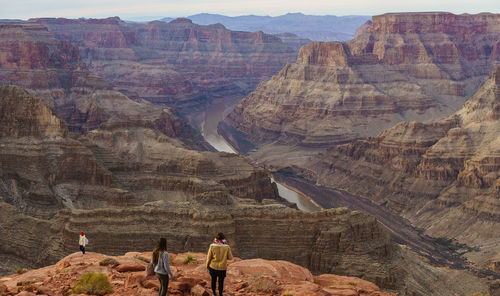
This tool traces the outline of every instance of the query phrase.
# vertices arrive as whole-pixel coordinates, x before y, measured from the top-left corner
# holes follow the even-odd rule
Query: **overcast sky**
[[[306,14],[325,15],[375,15],[389,12],[428,11],[446,11],[458,14],[463,13],[472,13],[487,12],[500,13],[500,0],[418,0],[414,1],[394,0],[256,0],[249,1],[245,0],[106,0],[0,0],[0,19],[26,19],[36,17],[98,18],[112,16],[119,16],[124,19],[131,19],[138,17],[152,16],[157,17],[173,17],[186,16],[204,12],[222,14],[232,16],[253,14],[275,16],[285,14],[289,12],[301,12]]]

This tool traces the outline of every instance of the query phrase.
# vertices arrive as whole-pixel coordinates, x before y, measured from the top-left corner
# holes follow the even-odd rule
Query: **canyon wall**
[[[141,125],[137,122],[109,121],[84,134],[70,134],[65,123],[37,98],[17,86],[0,87],[0,114],[3,114],[0,141],[0,172],[1,242],[2,272],[11,271],[18,266],[37,267],[52,263],[72,252],[77,244],[74,236],[83,230],[89,236],[93,250],[117,255],[132,250],[148,250],[159,236],[169,236],[169,248],[174,251],[204,251],[216,231],[225,231],[234,247],[234,253],[245,258],[256,257],[292,260],[317,272],[335,271],[369,278],[386,287],[395,287],[394,275],[385,263],[392,259],[392,245],[389,234],[378,225],[376,219],[363,213],[340,209],[316,213],[304,213],[283,204],[270,180],[267,172],[250,164],[243,157],[232,154],[188,150],[179,139],[169,137],[146,124]]]
[[[488,246],[481,252],[487,254],[488,260],[478,259],[486,268],[500,260],[500,253],[496,244],[499,236],[500,207],[500,68],[499,66],[490,78],[459,111],[442,120],[428,123],[403,122],[383,132],[377,136],[332,148],[317,158],[310,167],[316,174],[314,178],[320,183],[344,189],[371,199],[377,203],[388,207],[399,213],[434,237],[450,237],[473,246]],[[497,250],[492,253],[489,249]]]
[[[401,121],[437,119],[455,112],[487,79],[494,68],[500,61],[500,14],[456,15],[448,13],[403,13],[374,16],[370,22],[359,28],[355,38],[348,42],[311,43],[301,48],[296,62],[289,64],[269,80],[260,84],[255,90],[239,103],[224,123],[244,132],[249,140],[259,147],[271,142],[302,146],[306,148],[323,147],[344,143],[369,136],[373,136]]]
[[[133,99],[146,99],[154,103],[174,107],[179,111],[190,114],[202,111],[213,99],[237,96],[243,96],[255,88],[258,83],[276,73],[288,62],[296,59],[296,52],[284,44],[279,38],[260,32],[241,32],[228,30],[220,24],[204,26],[194,24],[188,19],[177,19],[168,23],[159,21],[142,24],[125,23],[118,18],[73,20],[65,19],[34,19],[29,21],[45,25],[58,39],[69,41],[78,47],[83,61],[92,72],[102,77],[116,89]]]
[[[16,206],[21,212],[34,216],[48,218],[61,208],[89,209],[102,207],[139,205],[149,202],[203,198],[203,194],[229,200],[231,196],[254,199],[258,201],[265,199],[279,199],[276,188],[271,184],[267,172],[250,164],[238,155],[190,150],[178,139],[169,137],[160,131],[142,122],[110,122],[84,135],[70,137],[66,124],[39,100],[20,88],[13,86],[0,87],[0,114],[8,114],[1,119],[0,142],[2,146],[0,169],[4,200]]]

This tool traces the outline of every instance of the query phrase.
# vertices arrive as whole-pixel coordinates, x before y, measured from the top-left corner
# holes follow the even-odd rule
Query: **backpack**
[[[152,261],[151,259],[151,261],[146,267],[145,274],[146,272],[146,277],[151,276],[155,274],[154,269],[154,265]]]

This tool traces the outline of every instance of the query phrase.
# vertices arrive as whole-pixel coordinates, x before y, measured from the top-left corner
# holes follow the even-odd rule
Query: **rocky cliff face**
[[[17,227],[4,227],[8,231],[1,239],[10,238],[9,244],[1,244],[3,257],[7,257],[14,266],[34,266],[26,261],[26,251],[43,236],[43,248],[29,252],[36,260],[35,266],[52,264],[65,256],[74,252],[77,247],[78,231],[85,230],[90,241],[86,250],[118,255],[133,250],[151,250],[159,236],[168,237],[169,252],[206,252],[209,243],[212,239],[212,232],[224,231],[235,255],[242,258],[252,258],[285,259],[308,268],[315,274],[328,272],[362,277],[386,289],[397,291],[401,295],[422,295],[455,293],[468,294],[475,292],[487,293],[490,288],[488,280],[478,278],[467,272],[432,266],[410,251],[391,245],[387,232],[381,230],[373,218],[365,214],[344,209],[337,209],[314,213],[305,213],[278,205],[257,206],[240,204],[227,207],[216,205],[200,207],[192,205],[161,207],[137,207],[125,209],[104,209],[85,211],[66,210],[47,221],[19,215],[13,207],[0,202],[2,213],[8,214],[1,217],[3,225]],[[241,262],[230,263],[227,287],[231,290],[232,284],[239,274],[231,272],[237,266],[247,271],[253,270],[266,275],[274,269],[271,278],[279,281],[277,272],[283,268],[276,265],[269,267],[263,259],[247,267]],[[72,269],[72,265],[81,266],[81,255],[73,254],[59,262],[57,270]],[[319,275],[314,282],[322,286],[327,280],[334,296],[342,292],[333,287],[332,277]],[[189,272],[178,262],[184,259],[174,255],[174,273],[186,277]],[[36,272],[4,279],[8,288]],[[137,259],[128,260],[118,256],[118,261],[124,264],[120,269],[123,273],[132,265],[137,265]],[[10,247],[13,238],[20,233],[24,234],[15,247]],[[52,279],[43,283],[50,287],[57,286],[57,279]],[[198,262],[203,263],[203,255],[195,255]],[[206,267],[200,266],[198,270],[206,274]],[[38,224],[44,227],[39,230],[33,226]],[[336,283],[345,282],[337,277]],[[351,289],[358,286],[351,284]],[[86,253],[92,257],[96,254]],[[172,288],[177,286],[173,281]]]
[[[50,220],[43,220],[40,224],[45,226],[43,230],[28,231],[25,227],[32,227],[36,219],[20,215],[15,208],[2,202],[2,211],[10,215],[2,217],[2,225],[8,226],[17,223],[16,227],[7,227],[2,245],[2,252],[10,264],[15,261],[18,265],[37,266],[54,262],[75,249],[75,233],[82,230],[87,232],[93,250],[113,254],[119,254],[133,249],[149,250],[159,236],[167,236],[169,240],[169,247],[173,252],[190,251],[206,252],[207,243],[212,240],[213,232],[224,231],[230,239],[235,255],[245,258],[259,257],[273,259],[286,259],[309,268],[314,272],[335,272],[360,276],[374,281],[387,287],[395,287],[395,280],[387,265],[381,263],[391,263],[392,249],[389,235],[378,226],[376,220],[368,215],[343,209],[332,210],[319,213],[305,213],[279,205],[258,206],[239,203],[231,205],[210,205],[196,206],[197,203],[173,204],[166,206],[147,206],[124,209],[68,210],[60,212]],[[28,259],[25,254],[30,245],[39,235],[43,235],[42,245],[46,246],[43,250],[32,252]],[[28,232],[21,238],[16,238],[16,233],[24,230]]]
[[[420,121],[438,118],[456,111],[478,88],[485,81],[500,59],[499,43],[498,43],[500,16],[495,14],[457,15],[446,13],[404,13],[375,16],[372,21],[359,29],[354,39],[344,43],[311,43],[301,48],[297,61],[284,67],[279,73],[260,85],[240,103],[225,122],[245,133],[252,142],[261,145],[277,140],[281,143],[298,144],[304,148],[323,147],[347,142],[357,139],[375,135],[398,122],[406,120]]]
[[[315,165],[318,182],[346,189],[374,200],[380,204],[384,204],[411,220],[413,224],[426,229],[429,234],[436,237],[452,237],[470,245],[487,246],[483,251],[488,253],[489,261],[478,259],[486,267],[499,260],[498,250],[492,253],[488,250],[495,247],[499,236],[500,208],[500,141],[500,66],[491,77],[458,112],[442,120],[430,123],[403,122],[375,137],[330,149]]]
[[[156,201],[186,201],[196,198],[219,198],[228,203],[233,196],[261,201],[265,199],[279,199],[276,190],[271,184],[267,172],[251,165],[237,155],[189,150],[179,139],[170,138],[146,121],[109,121],[100,128],[70,139],[65,123],[61,120],[39,100],[18,87],[9,86],[0,88],[0,114],[6,115],[1,117],[0,141],[2,148],[0,154],[1,182],[4,201],[14,204],[22,213],[42,217],[49,217],[62,208],[86,209],[113,206],[122,207]]]
[[[174,115],[169,108],[161,108],[144,101],[134,102],[121,93],[113,90],[111,86],[102,79],[89,71],[81,61],[79,50],[69,42],[59,40],[43,26],[35,23],[5,24],[0,25],[0,85],[15,85],[23,87],[39,98],[61,118],[65,121],[70,131],[85,132],[99,127],[99,125],[108,121],[133,122],[142,121],[170,136],[181,137],[187,142],[192,142],[195,134],[184,121]]]
[[[196,25],[187,19],[177,19],[168,23],[157,21],[146,24],[128,24],[117,18],[95,20],[39,19],[30,21],[43,24],[60,39],[69,41],[79,47],[82,59],[90,70],[104,78],[108,83],[131,98],[143,98],[158,104],[174,106],[188,113],[193,113],[193,107],[201,108],[215,98],[245,95],[255,87],[262,79],[266,79],[280,70],[286,63],[296,58],[296,52],[282,43],[279,38],[259,32],[240,32],[230,31],[220,24],[205,26]]]
[[[87,233],[95,249],[108,253],[122,253],[130,248],[146,250],[151,247],[151,241],[165,234],[171,237],[170,248],[176,251],[186,250],[205,251],[206,243],[216,231],[225,231],[234,241],[234,253],[247,258],[256,256],[266,258],[289,259],[316,272],[331,270],[370,278],[387,286],[394,286],[394,279],[389,269],[379,263],[391,261],[392,247],[388,233],[381,229],[374,218],[362,213],[341,209],[318,213],[303,213],[278,203],[279,197],[266,172],[249,164],[245,159],[233,154],[187,150],[180,140],[169,137],[146,124],[115,122],[109,121],[98,129],[70,138],[66,126],[44,104],[18,87],[8,86],[0,88],[0,109],[2,114],[12,114],[2,118],[2,135],[0,139],[0,205],[3,209],[0,224],[3,230],[1,240],[2,270],[10,270],[17,265],[38,266],[53,262],[73,250],[74,234],[82,230]],[[31,129],[33,122],[40,123],[37,129]],[[33,251],[33,245],[43,246]]]

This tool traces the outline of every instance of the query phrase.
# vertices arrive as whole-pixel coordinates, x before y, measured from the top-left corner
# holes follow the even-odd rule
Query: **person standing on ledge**
[[[219,296],[223,296],[223,289],[224,279],[226,276],[227,264],[227,260],[233,259],[230,247],[223,233],[218,233],[212,244],[210,245],[207,256],[206,266],[210,273],[211,277],[211,285],[214,296],[216,295],[216,283],[218,279],[218,284]]]
[[[154,265],[154,271],[157,275],[160,281],[159,296],[163,296],[167,295],[168,290],[169,278],[169,274],[173,281],[177,280],[176,279],[173,274],[169,266],[169,255],[167,251],[166,252],[167,247],[167,243],[166,238],[160,238],[156,247],[153,252],[152,256],[152,260]]]
[[[79,240],[80,250],[82,253],[83,254],[85,254],[85,248],[87,243],[88,245],[88,240],[85,235],[84,232],[80,232],[80,236]]]

